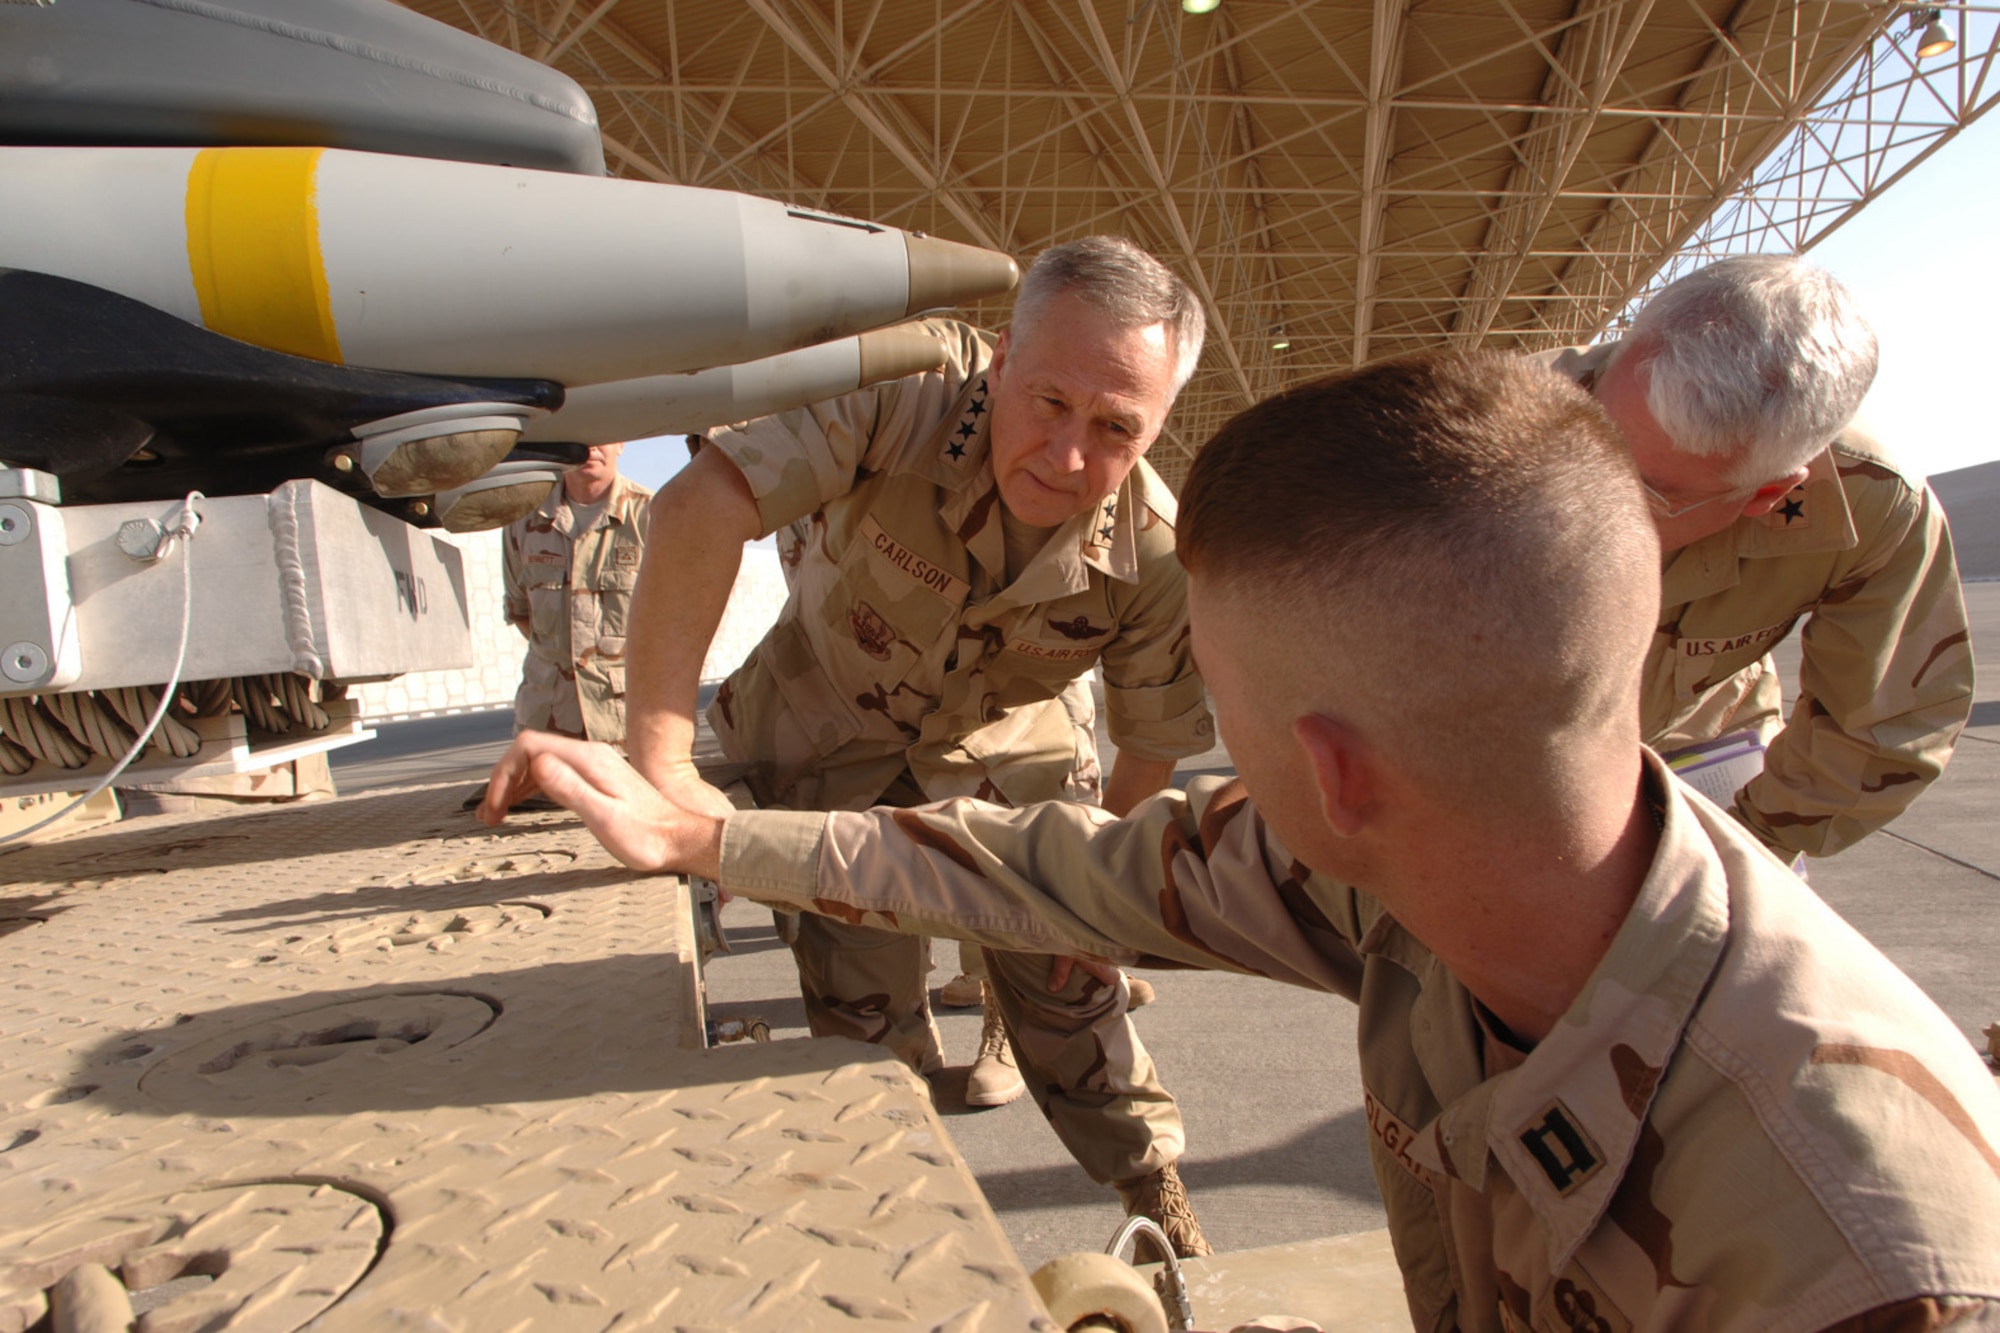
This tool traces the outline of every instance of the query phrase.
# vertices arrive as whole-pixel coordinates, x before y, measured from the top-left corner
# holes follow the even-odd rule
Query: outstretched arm
[[[995,949],[1092,956],[1120,963],[1238,971],[1354,996],[1360,961],[1351,944],[1365,932],[1373,901],[1314,875],[1276,843],[1237,780],[1206,777],[1145,800],[1123,820],[1091,807],[1056,801],[1010,810],[963,798],[914,809],[814,814],[740,813],[725,822],[719,883],[736,894],[896,931],[970,940]]]
[[[713,431],[687,467],[658,492],[651,505],[647,543],[630,615],[627,651],[627,747],[638,770],[658,787],[690,762],[701,668],[733,589],[745,543],[803,517],[852,489],[859,468],[884,466],[882,452],[912,433],[908,424],[955,393],[957,380],[932,372],[868,387],[783,413]]]
[[[700,672],[739,572],[744,544],[761,534],[762,522],[755,499],[740,469],[718,449],[704,449],[656,495],[651,504],[649,536],[632,600],[627,639],[627,748],[638,771],[657,787],[670,783],[677,768],[690,773]]]
[[[1357,997],[1361,963],[1352,946],[1373,922],[1372,900],[1315,877],[1273,841],[1237,781],[1202,777],[1182,793],[1163,792],[1120,821],[1095,808],[1055,801],[1013,810],[961,798],[918,809],[822,814],[779,812],[711,813],[725,798],[689,774],[657,792],[607,746],[541,733],[522,733],[496,767],[480,819],[498,825],[510,803],[538,790],[577,812],[611,854],[633,869],[704,874],[738,896],[908,933],[965,939],[996,948],[1078,954],[1119,962],[1237,971]]]

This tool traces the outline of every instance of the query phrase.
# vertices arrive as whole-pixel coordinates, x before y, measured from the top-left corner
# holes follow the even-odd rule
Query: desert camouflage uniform
[[[1585,989],[1547,1038],[1526,1054],[1506,1042],[1460,982],[1370,896],[1309,872],[1276,843],[1235,779],[1201,778],[1142,803],[1124,822],[1076,805],[1008,811],[968,801],[894,812],[737,816],[724,827],[721,883],[734,892],[1007,947],[1081,951],[1116,961],[1243,972],[1356,998],[1369,1144],[1415,1326],[1422,1330],[1874,1330],[2000,1327],[2000,1096],[1963,1034],[1904,976],[1720,810],[1672,781],[1649,754],[1646,789],[1660,827],[1660,845],[1635,902]]]
[[[1968,623],[1944,512],[1924,481],[1905,472],[1862,427],[1853,424],[1810,464],[1808,478],[1768,515],[1746,519],[1672,554],[1664,572],[1662,620],[1645,667],[1641,714],[1647,743],[1666,753],[1733,732],[1755,730],[1767,746],[1764,771],[1738,792],[1733,813],[1780,855],[1830,856],[1894,819],[1942,772],[1970,712],[1974,682]],[[1806,616],[1799,699],[1787,724],[1771,649]],[[1554,354],[1551,363],[1589,388],[1615,344]]]
[[[707,715],[730,757],[755,764],[748,780],[760,803],[800,809],[856,809],[974,794],[1008,804],[1096,796],[1094,749],[1062,697],[1097,662],[1103,663],[1110,737],[1121,750],[1149,760],[1173,760],[1211,747],[1214,728],[1188,648],[1183,574],[1173,556],[1173,498],[1143,461],[1115,495],[1057,530],[1011,585],[1006,583],[1001,508],[988,454],[987,338],[962,323],[930,324],[951,350],[946,367],[710,435],[748,480],[766,532],[811,516],[795,567],[788,605],[755,654],[720,690]],[[1047,993],[1048,957],[1020,955],[987,960],[1027,1086],[1084,1170],[1102,1182],[1131,1181],[1179,1157],[1184,1143],[1179,1117],[1125,1011],[1130,996],[1122,979],[1109,987],[1077,968],[1066,992]],[[922,940],[809,916],[794,947],[812,1030],[883,1042],[916,1067],[937,1059]]]
[[[623,477],[617,477],[596,525],[579,537],[573,535],[571,508],[561,485],[534,513],[506,527],[503,539],[506,617],[528,633],[528,647],[515,706],[515,730],[545,730],[621,745],[625,738],[625,637],[630,598],[642,554],[651,492]]]
[[[1078,677],[1063,692],[1061,699],[1022,707],[1065,710],[1073,732],[1076,748],[1075,766],[1066,789],[1069,798],[1095,803],[1101,794],[1102,773],[1095,732],[1096,708],[1088,677]],[[810,517],[786,525],[773,534],[788,592],[797,580],[796,572],[817,537]],[[961,941],[957,943],[958,973],[983,981],[989,976],[982,948]],[[778,912],[778,935],[788,941],[795,939],[799,925],[797,913]]]

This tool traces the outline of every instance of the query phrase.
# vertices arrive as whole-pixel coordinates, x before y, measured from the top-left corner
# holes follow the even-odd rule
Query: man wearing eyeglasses
[[[1648,302],[1623,341],[1556,353],[1551,362],[1591,391],[1624,435],[1639,471],[1664,551],[1662,617],[1646,663],[1641,706],[1645,738],[1686,779],[1725,808],[1783,859],[1832,855],[1897,817],[1942,771],[1970,711],[1974,675],[1968,625],[1944,513],[1935,495],[1852,420],[1877,368],[1876,340],[1845,290],[1827,273],[1785,256],[1742,256],[1720,261],[1673,283]],[[1799,699],[1787,721],[1771,650],[1804,619]]]

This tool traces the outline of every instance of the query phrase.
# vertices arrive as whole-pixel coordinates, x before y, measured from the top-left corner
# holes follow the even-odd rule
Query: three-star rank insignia
[[[947,436],[943,452],[946,459],[952,462],[963,462],[968,455],[969,444],[979,432],[979,418],[987,412],[988,383],[982,378],[974,389],[970,400],[956,425]]]
[[[1603,1163],[1602,1153],[1595,1148],[1564,1104],[1558,1099],[1550,1103],[1539,1116],[1519,1132],[1519,1140],[1559,1194],[1566,1196],[1596,1173]]]

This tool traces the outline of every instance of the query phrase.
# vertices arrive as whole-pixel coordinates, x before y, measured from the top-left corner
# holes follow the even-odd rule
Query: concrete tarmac
[[[1378,1228],[1385,1224],[1366,1153],[1352,1007],[1335,997],[1217,973],[1153,972],[1159,1000],[1136,1012],[1137,1027],[1183,1111],[1189,1146],[1181,1170],[1209,1238],[1221,1250],[1236,1250]],[[2000,678],[1980,682],[1971,723],[1945,776],[1890,828],[1809,869],[1814,888],[1931,994],[1982,1051],[1981,1028],[2000,1019],[1993,960],[2000,957],[2000,819]],[[979,1013],[938,1009],[939,1025],[952,1068],[936,1081],[938,1103],[1017,1251],[1030,1270],[1062,1252],[1102,1249],[1122,1217],[1113,1193],[1082,1175],[1026,1096],[1009,1106],[972,1112],[962,1102],[964,1067],[977,1050]],[[417,782],[480,781],[511,731],[509,714],[499,713],[386,728],[381,739],[334,754],[336,778],[344,792]],[[724,909],[734,953],[714,959],[707,972],[711,1013],[716,1019],[762,1017],[778,1040],[805,1036],[795,970],[766,909],[738,901]],[[2000,581],[1967,584],[1976,658],[2000,662]],[[1230,770],[1225,749],[1184,762],[1179,774]],[[931,981],[941,985],[956,969],[956,944],[940,942]],[[1795,639],[1777,653],[1787,679],[1796,682],[1798,651]]]

